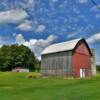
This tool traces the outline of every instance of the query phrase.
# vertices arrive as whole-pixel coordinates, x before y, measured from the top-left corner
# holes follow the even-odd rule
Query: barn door
[[[85,69],[80,69],[80,78],[85,78]]]

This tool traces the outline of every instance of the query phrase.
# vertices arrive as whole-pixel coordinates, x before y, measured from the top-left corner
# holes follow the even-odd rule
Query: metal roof
[[[81,39],[76,39],[74,40],[68,41],[60,43],[54,44],[49,46],[45,49],[44,50],[42,53],[42,55],[47,54],[59,52],[73,50],[74,49],[76,45]]]

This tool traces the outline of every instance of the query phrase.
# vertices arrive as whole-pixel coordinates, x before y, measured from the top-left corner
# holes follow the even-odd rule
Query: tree
[[[35,70],[39,72],[40,71],[41,61],[40,62],[37,58],[35,66]]]
[[[0,48],[0,70],[4,71],[9,70],[11,70],[16,67],[21,67],[28,68],[32,70],[35,70],[35,66],[37,62],[37,60],[33,52],[27,47],[22,45],[18,46],[16,43],[15,45],[7,46],[5,46],[5,45]]]
[[[10,60],[11,62],[11,58],[10,54],[11,56],[10,48],[11,47],[7,46],[4,45],[0,50],[0,69],[3,70],[7,68],[9,70],[10,70],[9,66],[12,66],[9,64],[11,64]]]
[[[97,65],[96,68],[99,73],[100,71],[100,65]]]

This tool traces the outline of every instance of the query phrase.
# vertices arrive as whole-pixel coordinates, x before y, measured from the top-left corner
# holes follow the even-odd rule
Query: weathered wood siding
[[[53,75],[56,76],[54,75],[59,76],[71,76],[71,66],[72,52],[71,51],[69,52],[61,52],[52,54],[42,55],[41,68],[41,72],[43,76],[49,76]]]

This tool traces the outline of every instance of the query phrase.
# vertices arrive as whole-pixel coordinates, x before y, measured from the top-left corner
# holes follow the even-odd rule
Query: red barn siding
[[[87,47],[84,42],[83,42],[78,45],[78,46],[75,50],[72,57],[72,75],[75,77],[79,77],[80,75],[80,69],[83,68],[81,69],[86,69],[87,73],[86,71],[87,77],[89,73],[90,75],[91,63],[91,56],[88,49],[87,48]]]

